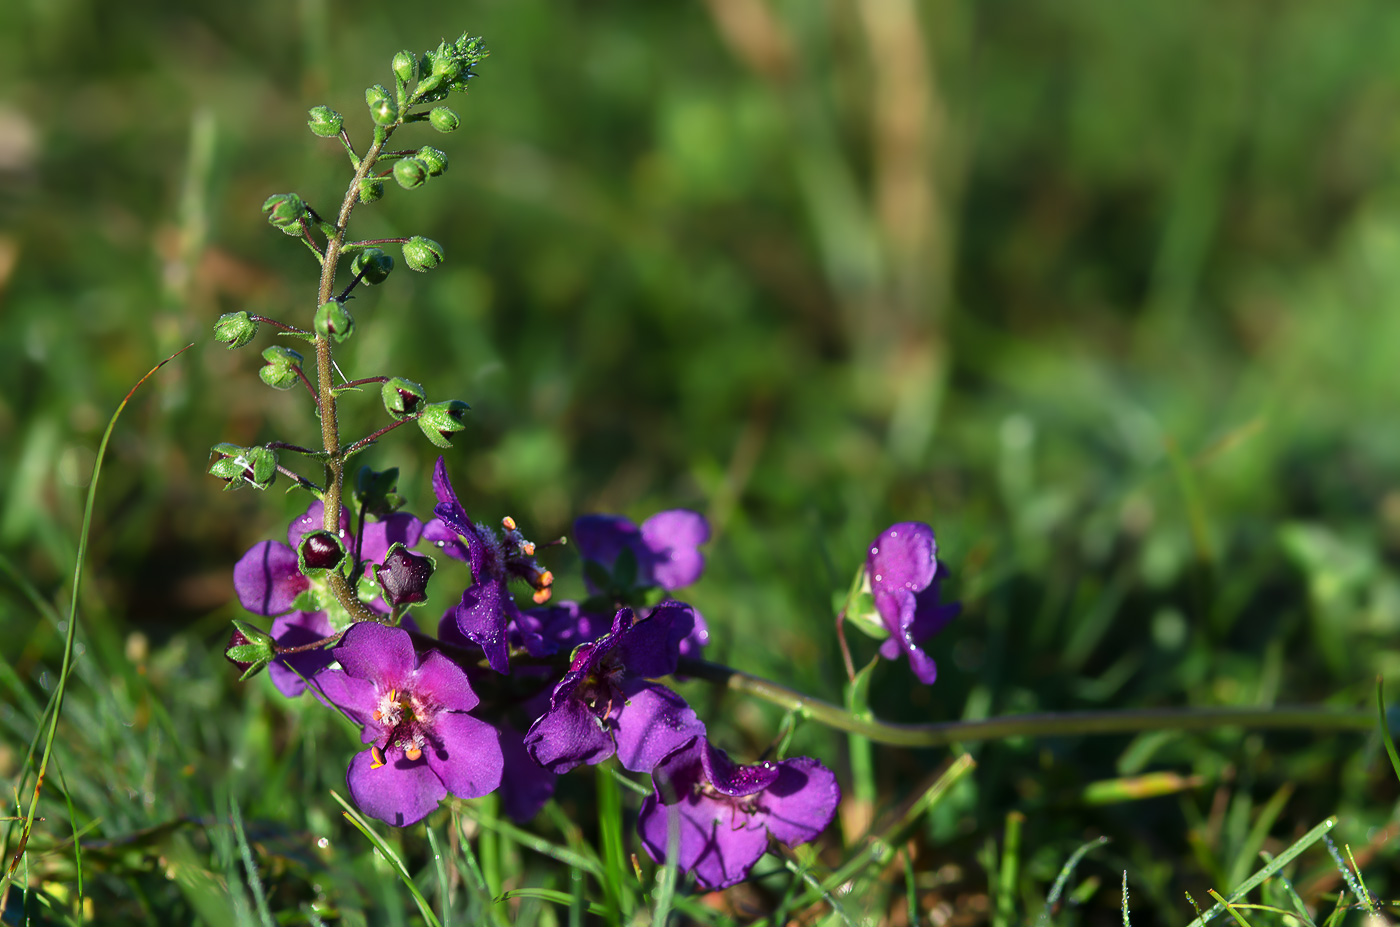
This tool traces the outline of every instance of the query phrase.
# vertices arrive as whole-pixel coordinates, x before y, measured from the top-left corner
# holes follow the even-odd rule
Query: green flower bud
[[[316,135],[322,137],[337,137],[341,131],[343,124],[343,117],[337,112],[324,105],[318,105],[309,111],[308,127]]]
[[[258,371],[262,381],[273,388],[285,390],[294,387],[300,379],[299,372],[304,358],[300,353],[281,345],[273,345],[263,351],[262,356],[267,364]]]
[[[263,203],[262,211],[267,214],[269,223],[291,236],[298,236],[302,235],[301,220],[310,217],[310,211],[300,196],[294,193],[274,194]]]
[[[257,335],[258,323],[252,320],[245,310],[221,315],[215,323],[214,334],[216,341],[226,344],[230,350],[247,345]]]
[[[366,204],[379,200],[383,196],[384,186],[382,180],[370,178],[360,181],[358,192],[359,202]]]
[[[241,670],[240,681],[245,681],[260,671],[275,658],[274,642],[268,633],[247,622],[234,619],[235,629],[224,651],[225,658]]]
[[[381,396],[386,409],[391,416],[397,420],[405,419],[416,412],[425,400],[425,391],[421,385],[400,377],[393,377],[381,385]]]
[[[460,124],[460,119],[457,113],[449,107],[443,106],[438,106],[429,111],[429,121],[433,128],[442,133],[449,133],[456,130]]]
[[[417,78],[419,57],[411,51],[404,50],[397,53],[392,60],[391,67],[398,81],[404,83]]]
[[[228,443],[220,443],[211,449],[211,460],[208,470],[210,474],[225,481],[227,490],[240,488],[246,484],[263,490],[274,483],[277,473],[277,459],[274,452],[264,447],[243,447]]]
[[[331,532],[323,530],[317,530],[304,535],[297,547],[299,572],[307,576],[319,576],[341,565],[346,557],[345,546],[341,539]]]
[[[393,169],[394,178],[404,189],[412,189],[422,185],[429,173],[427,164],[415,157],[401,159],[396,162]]]
[[[430,176],[437,177],[444,173],[448,165],[448,160],[446,154],[440,150],[426,145],[416,153],[415,158],[424,164]]]
[[[320,305],[314,317],[314,329],[322,336],[333,338],[338,343],[342,343],[354,333],[354,320],[342,301],[332,300]]]
[[[463,62],[457,57],[455,48],[442,42],[432,56],[432,76],[444,82],[449,82],[456,79],[463,70]]]
[[[394,268],[394,259],[378,248],[367,248],[356,253],[351,261],[351,272],[361,276],[361,281],[368,285],[376,285],[383,282],[387,278]]]
[[[365,98],[371,117],[376,124],[382,126],[387,126],[395,124],[399,116],[398,106],[394,99],[382,85],[376,84],[366,90]]]
[[[402,245],[402,251],[406,264],[413,270],[423,272],[433,269],[440,265],[443,259],[443,250],[441,245],[435,241],[421,236],[414,236]]]
[[[431,404],[425,407],[417,422],[426,437],[435,445],[442,448],[451,447],[451,435],[466,428],[462,420],[470,407],[460,400],[452,400]]]

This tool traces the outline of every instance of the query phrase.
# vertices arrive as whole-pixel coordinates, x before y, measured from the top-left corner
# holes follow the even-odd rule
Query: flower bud
[[[454,110],[445,106],[438,106],[429,111],[429,121],[433,128],[442,133],[449,133],[456,130],[460,124],[460,118]]]
[[[383,196],[384,185],[381,179],[367,178],[360,182],[358,190],[359,201],[364,204],[375,202]]]
[[[451,446],[451,436],[465,428],[463,421],[464,415],[470,408],[466,403],[459,400],[449,401],[431,404],[424,408],[417,422],[426,437],[436,446],[446,448]]]
[[[323,530],[317,530],[304,535],[297,548],[299,571],[304,575],[313,576],[336,568],[345,560],[346,554],[343,542],[334,533]]]
[[[262,356],[266,363],[259,371],[259,375],[263,382],[274,388],[283,390],[292,388],[300,379],[299,371],[304,358],[300,353],[281,345],[273,345],[263,351]]]
[[[400,186],[406,189],[412,189],[422,185],[427,178],[429,173],[427,164],[415,157],[401,159],[396,162],[393,169],[393,176]]]
[[[460,74],[463,69],[463,62],[457,57],[455,48],[442,41],[432,56],[432,76],[443,82],[449,82],[455,80]]]
[[[246,346],[256,335],[258,328],[257,322],[253,321],[245,310],[221,315],[214,325],[214,336],[217,341],[227,345],[230,350]]]
[[[332,338],[338,343],[342,343],[354,333],[354,320],[344,303],[338,300],[332,300],[320,305],[314,317],[314,329],[320,335]]]
[[[399,473],[398,468],[390,468],[384,471],[376,471],[368,466],[362,466],[356,475],[352,495],[356,502],[369,514],[381,519],[385,518],[403,506],[406,500],[396,492],[396,484]]]
[[[360,276],[363,282],[368,285],[376,285],[385,281],[393,269],[394,263],[393,259],[379,248],[367,248],[356,253],[351,261],[351,272]]]
[[[274,452],[264,447],[243,447],[228,443],[222,443],[213,447],[208,472],[217,478],[224,480],[229,490],[248,485],[264,490],[274,482],[277,472],[277,459]]]
[[[427,170],[429,175],[433,177],[439,176],[444,173],[448,165],[448,160],[446,154],[440,150],[426,145],[416,153],[415,158],[423,163]]]
[[[274,643],[270,635],[247,622],[234,619],[235,629],[224,651],[225,658],[242,671],[240,681],[247,680],[261,670],[275,658]]]
[[[402,420],[417,412],[425,400],[425,391],[421,385],[400,377],[394,377],[383,383],[381,389],[382,400],[388,413],[397,420]]]
[[[398,107],[394,99],[382,85],[376,84],[366,89],[365,99],[372,119],[378,126],[389,126],[395,124],[399,115]]]
[[[436,565],[431,558],[410,552],[400,542],[396,542],[388,549],[383,564],[374,566],[374,574],[380,585],[384,601],[393,608],[420,603],[426,601],[426,587]]]
[[[341,131],[343,124],[343,117],[337,112],[324,105],[318,105],[309,111],[308,127],[316,135],[322,137],[337,137]]]
[[[443,259],[443,250],[441,245],[435,241],[421,236],[414,236],[402,245],[402,251],[406,264],[413,270],[423,272],[433,269],[440,265]]]
[[[294,193],[274,194],[263,203],[262,211],[267,214],[269,223],[291,236],[298,236],[302,235],[301,220],[310,216],[309,210],[300,196]]]
[[[399,82],[405,83],[417,77],[419,60],[416,54],[406,49],[397,53],[392,59],[391,68]]]

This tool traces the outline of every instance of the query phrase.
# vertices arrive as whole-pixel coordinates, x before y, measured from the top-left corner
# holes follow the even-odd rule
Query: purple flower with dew
[[[516,823],[525,823],[534,817],[554,795],[556,775],[536,764],[525,747],[522,733],[507,724],[501,724],[501,743],[504,761],[504,768],[500,790],[501,807]]]
[[[352,626],[332,653],[342,669],[323,671],[315,680],[321,695],[362,727],[362,741],[371,747],[353,757],[347,772],[347,786],[357,805],[369,815],[398,827],[410,825],[427,816],[449,793],[469,800],[493,792],[501,783],[503,760],[498,729],[468,714],[479,703],[462,668],[435,650],[420,658],[407,631],[364,621]]]
[[[242,606],[250,612],[275,618],[270,633],[279,646],[301,646],[330,636],[340,629],[326,611],[300,611],[289,614],[300,594],[317,588],[319,581],[300,573],[296,549],[305,535],[322,529],[324,506],[318,499],[290,523],[286,543],[269,540],[253,545],[234,567],[234,587]],[[410,546],[418,542],[423,524],[414,516],[400,512],[384,520],[365,525],[360,555],[366,562],[366,573],[372,570],[395,542]],[[325,650],[313,650],[275,660],[269,667],[269,675],[280,692],[289,697],[299,696],[306,686],[302,680],[328,666],[332,659]],[[347,550],[353,553],[355,539],[348,529],[348,517],[342,509],[340,538]],[[378,598],[369,605],[377,611],[388,612],[388,607]],[[320,598],[329,603],[328,591]]]
[[[552,691],[549,709],[533,723],[525,738],[525,746],[536,762],[556,775],[580,765],[598,763],[616,753],[625,769],[647,772],[668,753],[704,732],[704,726],[684,700],[667,688],[646,679],[674,673],[677,663],[677,642],[693,619],[690,608],[677,602],[657,606],[646,620],[635,621],[632,609],[619,609],[609,633],[576,649],[568,672]]]
[[[678,868],[694,873],[699,884],[708,889],[722,889],[742,881],[767,849],[769,837],[790,846],[812,841],[830,824],[840,800],[840,789],[832,772],[816,761],[806,757],[746,766],[736,764],[701,736],[664,759],[653,771],[654,794],[645,798],[638,816],[638,831],[648,852],[655,861],[664,862],[674,846]]]
[[[623,549],[631,551],[637,561],[637,585],[659,586],[669,591],[689,585],[699,579],[704,567],[704,557],[697,548],[709,539],[710,531],[706,519],[696,511],[673,509],[654,514],[639,527],[623,516],[598,514],[582,516],[574,522],[574,535],[581,557],[598,563],[611,570]]]
[[[492,669],[503,674],[509,670],[509,629],[520,613],[506,585],[511,578],[523,579],[535,589],[534,599],[538,605],[549,600],[553,575],[534,560],[535,545],[523,538],[510,517],[503,520],[504,538],[483,525],[471,522],[457,497],[448,477],[444,460],[440,457],[434,470],[434,489],[439,501],[434,510],[435,518],[426,528],[424,536],[446,554],[469,563],[473,578],[455,609],[454,619],[462,635],[482,648]]]
[[[866,567],[875,606],[891,636],[880,647],[880,654],[887,659],[897,659],[902,652],[907,655],[915,676],[925,684],[934,683],[937,674],[935,662],[920,649],[919,644],[943,628],[961,610],[958,603],[940,604],[936,544],[933,531],[928,525],[917,522],[903,522],[891,526],[878,536],[869,549]]]

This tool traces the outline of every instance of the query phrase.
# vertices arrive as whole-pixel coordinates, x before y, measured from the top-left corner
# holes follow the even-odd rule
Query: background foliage
[[[0,706],[0,778],[17,781],[62,638],[25,591],[61,601],[97,440],[111,408],[152,363],[192,340],[197,347],[160,374],[118,429],[99,501],[78,668],[37,848],[54,847],[72,819],[87,832],[88,895],[168,923],[221,922],[216,883],[250,913],[228,810],[241,807],[277,911],[322,898],[348,918],[405,917],[398,881],[382,873],[331,801],[353,740],[333,719],[233,679],[217,653],[232,616],[230,565],[251,542],[279,531],[305,498],[222,493],[203,473],[207,447],[310,435],[309,404],[258,385],[251,354],[225,352],[207,336],[218,313],[242,309],[304,321],[314,307],[314,264],[257,213],[267,194],[295,188],[315,205],[337,201],[347,175],[338,148],[303,131],[306,107],[325,101],[362,134],[360,87],[383,79],[390,55],[468,29],[490,45],[433,195],[390,194],[358,217],[365,235],[427,234],[446,245],[448,264],[428,276],[401,273],[355,302],[361,334],[339,357],[347,375],[401,374],[473,403],[472,425],[448,460],[475,516],[515,515],[537,540],[564,533],[577,513],[693,506],[715,525],[708,575],[692,596],[715,628],[711,656],[838,701],[842,679],[830,607],[875,533],[894,519],[934,524],[966,615],[933,645],[939,684],[913,689],[901,667],[877,677],[872,702],[889,719],[938,720],[1026,710],[1195,704],[1360,703],[1378,674],[1400,670],[1400,433],[1393,424],[1400,329],[1399,12],[1384,0],[1325,4],[735,0],[676,3],[193,3],[0,0],[0,549],[16,569],[0,585],[6,699]],[[1083,839],[1107,833],[1115,842],[1083,865],[1110,885],[1066,918],[1117,917],[1117,872],[1127,868],[1140,920],[1185,923],[1182,889],[1225,888],[1330,813],[1382,896],[1394,851],[1396,784],[1372,737],[1222,734],[1016,741],[977,748],[979,768],[928,820],[913,847],[920,909],[1005,922],[977,855],[1013,809],[1028,814],[1010,911],[1034,914],[1056,869]],[[848,801],[834,847],[946,759],[946,751],[877,751],[874,804]],[[775,734],[777,713],[695,687],[691,695],[733,752],[756,756]],[[1124,804],[1086,803],[1085,783],[1154,770],[1192,776],[1181,794]],[[423,509],[432,448],[395,434],[368,461],[401,465],[404,492]],[[553,884],[564,876],[503,840],[498,887]],[[793,745],[847,774],[845,738],[802,726]],[[34,880],[60,886],[72,878],[71,848],[31,862]],[[1309,901],[1340,878],[1320,854],[1294,876]],[[345,405],[353,433],[377,422],[373,395]],[[902,891],[903,869],[869,889],[870,911]],[[565,809],[592,808],[586,777],[560,796]],[[763,882],[724,904],[772,905]]]

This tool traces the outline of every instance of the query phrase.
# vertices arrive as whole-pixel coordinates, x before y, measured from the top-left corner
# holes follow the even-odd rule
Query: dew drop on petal
[[[874,581],[879,582],[881,582],[883,578],[881,574],[876,574],[874,577]]]
[[[329,840],[325,837],[320,837],[317,841],[318,848],[322,849],[326,849],[329,845]]]

